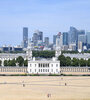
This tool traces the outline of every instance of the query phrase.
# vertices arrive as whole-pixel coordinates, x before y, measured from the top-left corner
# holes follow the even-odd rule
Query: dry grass
[[[58,76],[60,77],[44,76],[12,76],[14,77],[8,76],[0,76],[0,100],[90,100],[90,77],[77,77],[73,76],[73,77],[68,76],[64,77]],[[52,95],[51,96],[49,99],[47,96],[48,93]],[[67,86],[65,86],[65,83],[67,83]],[[25,87],[23,87],[23,84],[25,84]]]

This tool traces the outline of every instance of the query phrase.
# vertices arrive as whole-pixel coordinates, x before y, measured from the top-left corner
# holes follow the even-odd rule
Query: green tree
[[[16,66],[16,62],[14,58],[13,60],[9,60],[8,62],[8,66]]]
[[[24,62],[24,60],[22,56],[19,56],[16,60],[16,62],[20,65],[18,66],[23,66]]]
[[[58,58],[59,61],[60,59],[60,65],[62,66],[66,66],[66,59],[64,55],[60,55]]]
[[[24,66],[28,66],[28,60],[24,60]]]
[[[0,67],[2,63],[2,62],[0,59]]]
[[[87,64],[86,60],[83,59],[80,59],[79,63],[80,61],[80,66],[86,66]]]
[[[89,66],[90,68],[90,57],[87,62],[87,66]]]
[[[66,66],[71,66],[71,58],[70,57],[66,57]]]
[[[33,52],[33,57],[37,57],[46,58],[51,58],[55,56],[55,51],[33,51],[32,54]]]
[[[71,62],[71,65],[74,66],[79,66],[79,59],[75,58],[73,58]]]
[[[6,60],[4,60],[4,66],[8,66],[8,61]]]

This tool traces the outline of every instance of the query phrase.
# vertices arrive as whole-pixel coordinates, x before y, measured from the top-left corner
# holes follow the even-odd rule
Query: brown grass
[[[84,77],[80,76],[82,77],[76,76],[78,77],[74,76],[72,77],[68,76],[64,77],[58,76],[60,77],[44,76],[12,76],[14,77],[8,76],[0,76],[0,100],[90,100],[90,77]],[[49,98],[48,99],[47,94],[51,94],[51,97]],[[65,83],[67,83],[67,86],[65,86]],[[25,87],[23,87],[23,84],[25,84]]]

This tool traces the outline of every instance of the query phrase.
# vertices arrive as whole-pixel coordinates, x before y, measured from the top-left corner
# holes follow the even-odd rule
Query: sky
[[[86,31],[90,31],[90,0],[0,0],[0,46],[5,45],[3,44],[10,45],[17,45],[21,44],[23,37],[23,27],[28,27],[29,29],[29,38],[31,38],[35,30],[40,29],[38,30],[43,31],[44,35],[44,36],[48,36],[50,37],[50,41],[52,41],[53,35],[58,33],[59,32],[64,32],[69,31],[70,26],[73,26],[77,28],[78,29],[85,29]]]

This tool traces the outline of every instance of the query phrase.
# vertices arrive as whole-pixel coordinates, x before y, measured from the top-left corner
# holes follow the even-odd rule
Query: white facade
[[[28,61],[28,73],[31,74],[60,74],[60,61],[58,61],[54,58],[53,58],[50,60],[43,59],[39,60],[35,60],[35,58],[33,58],[33,60]]]

